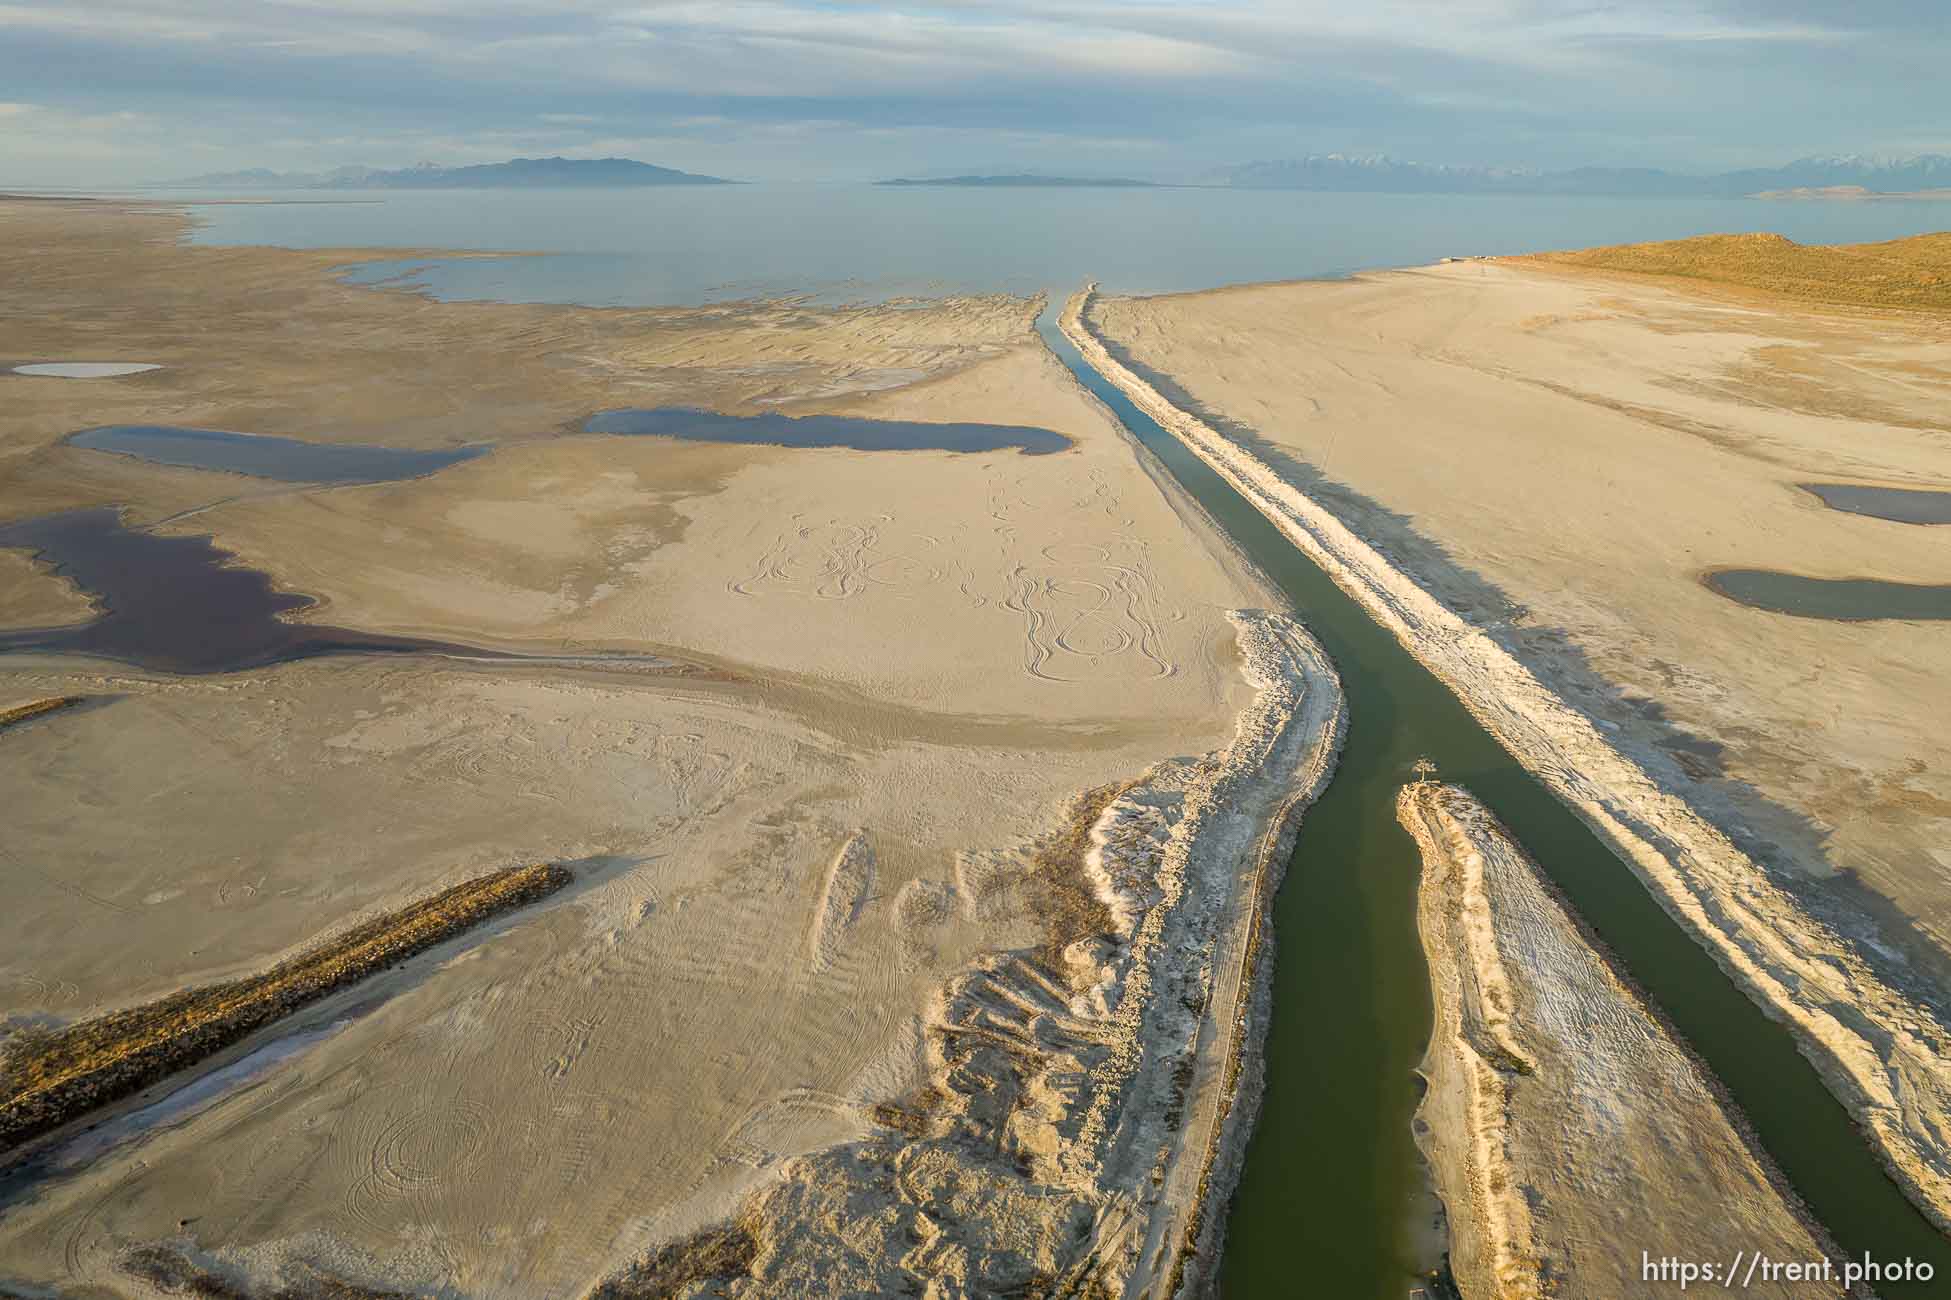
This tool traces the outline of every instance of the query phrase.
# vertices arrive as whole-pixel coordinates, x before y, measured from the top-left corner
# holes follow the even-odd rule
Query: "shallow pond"
[[[280,615],[315,605],[309,596],[276,590],[265,573],[233,565],[234,557],[203,537],[172,537],[126,527],[113,507],[70,511],[0,527],[0,547],[28,548],[93,599],[103,613],[80,627],[0,633],[0,649],[68,652],[102,656],[156,670],[187,674],[222,672],[327,653],[438,652],[480,655],[484,652],[434,642],[282,621]]]
[[[1811,493],[1833,509],[1901,523],[1927,525],[1951,524],[1951,490],[1905,489],[1845,484],[1803,483],[1798,486]]]
[[[1013,449],[1032,456],[1067,450],[1072,440],[1051,430],[1036,427],[974,423],[937,423],[868,419],[825,415],[789,416],[778,413],[738,416],[685,407],[608,410],[590,418],[584,428],[591,433],[665,436],[698,441],[759,444],[801,448],[845,448],[870,451],[927,449],[963,452],[981,452]]]
[[[1908,584],[1872,579],[1825,579],[1772,570],[1730,569],[1707,573],[1702,580],[1711,590],[1747,606],[1795,616],[1842,621],[1905,620],[1951,620],[1951,585]]]
[[[487,453],[488,447],[472,447],[440,451],[413,451],[374,445],[318,443],[299,439],[160,425],[111,425],[77,432],[64,440],[70,445],[133,457],[159,464],[238,473],[287,482],[381,482],[421,476]]]

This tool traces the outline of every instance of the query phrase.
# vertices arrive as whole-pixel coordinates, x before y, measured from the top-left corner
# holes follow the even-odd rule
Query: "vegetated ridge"
[[[363,923],[257,975],[192,989],[49,1031],[16,1030],[0,1056],[0,1153],[52,1130],[87,1111],[111,1103],[234,1044],[261,1027],[428,948],[499,913],[546,896],[569,883],[573,875],[560,865],[538,864],[489,873]]]
[[[80,696],[58,696],[34,700],[0,710],[0,730],[42,715],[77,705],[86,697]]]
[[[1951,312],[1951,231],[1876,243],[1849,245],[1803,245],[1776,234],[1716,234],[1676,240],[1537,254],[1510,260],[1697,280],[1831,304]]]
[[[424,162],[408,168],[388,170],[354,166],[320,173],[279,172],[264,168],[202,175],[171,182],[171,186],[209,188],[333,189],[337,190],[457,188],[596,188],[675,185],[726,185],[739,183],[711,175],[697,174],[623,158],[576,159],[559,157],[517,158],[504,162],[453,167]]]
[[[1204,187],[1355,192],[1456,193],[1722,198],[1766,197],[1902,198],[1951,190],[1951,156],[1929,154],[1893,160],[1855,155],[1805,158],[1777,167],[1694,175],[1649,167],[1580,167],[1560,170],[1431,164],[1374,155],[1326,153],[1213,167],[1194,181]],[[545,157],[463,166],[423,163],[399,170],[350,165],[320,172],[280,171],[262,167],[200,175],[166,183],[164,188],[362,190],[367,189],[608,187],[735,184],[739,182],[620,158],[584,159]],[[1129,177],[1084,177],[1001,171],[933,177],[897,177],[875,183],[887,187],[1056,188],[1150,188],[1161,183]]]

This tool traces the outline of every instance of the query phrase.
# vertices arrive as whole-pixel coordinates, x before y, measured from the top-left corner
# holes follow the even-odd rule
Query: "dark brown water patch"
[[[1802,483],[1797,486],[1816,496],[1832,509],[1901,523],[1923,525],[1951,525],[1951,490],[1905,489],[1846,484]]]
[[[1015,449],[1026,455],[1052,454],[1069,448],[1072,440],[1047,428],[976,423],[932,423],[818,415],[790,416],[774,412],[747,417],[675,406],[641,409],[619,409],[599,413],[588,420],[584,428],[591,433],[664,436],[707,442],[759,444],[801,448],[844,448],[868,451],[923,450],[982,452]]]
[[[207,537],[174,537],[128,528],[114,507],[68,511],[0,527],[0,548],[26,548],[90,596],[104,613],[82,626],[0,633],[0,651],[52,651],[95,655],[180,675],[226,672],[330,653],[441,653],[494,658],[513,657],[451,644],[288,622],[279,616],[316,605],[310,596],[276,590],[266,573],[239,566]]]
[[[1823,579],[1779,571],[1750,569],[1729,569],[1706,573],[1701,581],[1717,593],[1748,606],[1782,614],[1837,621],[1912,620],[1951,620],[1951,585],[1908,584],[1872,579]]]

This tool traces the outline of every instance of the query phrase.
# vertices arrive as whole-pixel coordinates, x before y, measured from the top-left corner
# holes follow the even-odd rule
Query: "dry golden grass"
[[[496,872],[470,880],[405,908],[365,922],[255,976],[180,992],[162,999],[46,1032],[26,1031],[14,1034],[0,1063],[0,1151],[4,1151],[222,1050],[266,1024],[434,945],[494,915],[545,896],[570,882],[571,874],[560,866],[539,864]]]
[[[662,1300],[679,1295],[700,1284],[721,1283],[748,1276],[758,1251],[757,1224],[747,1220],[705,1229],[689,1237],[666,1244],[626,1271],[599,1284],[590,1294],[590,1300]]]
[[[1128,783],[1107,785],[1084,793],[1070,808],[1063,828],[1034,845],[1027,880],[1035,914],[1043,922],[1044,938],[1035,956],[1053,975],[1066,970],[1063,953],[1073,942],[1114,932],[1114,919],[1086,874],[1083,861],[1091,846],[1091,832],[1106,809],[1132,786]]]
[[[199,1300],[414,1300],[409,1292],[368,1288],[315,1270],[308,1278],[278,1286],[274,1291],[253,1293],[250,1289],[211,1269],[203,1267],[176,1250],[164,1245],[147,1245],[130,1250],[121,1260],[124,1271],[157,1287],[166,1294],[194,1296]]]
[[[81,703],[85,696],[60,696],[46,698],[0,710],[0,729],[52,712]]]
[[[1878,243],[1850,245],[1804,245],[1775,234],[1707,235],[1680,240],[1537,254],[1507,260],[1694,280],[1822,303],[1922,311],[1951,311],[1951,231]]]
[[[943,1094],[932,1085],[923,1085],[902,1098],[875,1103],[869,1110],[869,1116],[876,1124],[915,1139],[925,1136],[933,1126],[932,1118],[944,1100]]]

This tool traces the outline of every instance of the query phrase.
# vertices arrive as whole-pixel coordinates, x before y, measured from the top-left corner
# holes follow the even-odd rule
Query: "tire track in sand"
[[[1014,565],[1008,573],[1009,596],[1003,605],[1025,617],[1025,671],[1032,677],[1053,682],[1074,683],[1098,680],[1148,680],[1172,675],[1177,667],[1165,656],[1153,608],[1154,598],[1148,578],[1138,569],[1112,562],[1106,548],[1092,545],[1044,546],[1041,565]],[[1066,559],[1061,552],[1080,553],[1079,559]]]

